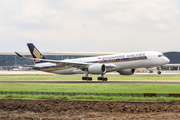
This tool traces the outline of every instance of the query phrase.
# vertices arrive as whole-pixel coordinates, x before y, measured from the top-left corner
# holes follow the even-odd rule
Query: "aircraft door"
[[[148,53],[147,56],[147,60],[142,60],[141,62],[143,67],[147,66],[150,62],[150,61],[152,58],[152,53]]]

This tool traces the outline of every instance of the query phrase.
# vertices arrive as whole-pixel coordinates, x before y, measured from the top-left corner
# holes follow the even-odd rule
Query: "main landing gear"
[[[88,72],[85,77],[83,75],[82,80],[88,80],[92,81],[92,77],[88,77]]]
[[[91,82],[92,78],[93,77],[84,77],[83,75],[82,80],[90,80]]]
[[[103,77],[98,77],[98,80],[107,81],[108,79],[109,78]]]
[[[88,77],[88,73],[87,72],[86,76],[84,76],[83,75],[82,80],[92,81],[92,77]],[[105,74],[102,74],[100,78],[99,76],[97,79],[99,82],[99,80],[106,81],[108,80],[108,78],[103,76]]]
[[[105,77],[102,76],[105,74],[102,74],[101,77],[96,78],[98,79],[99,82],[99,80],[106,81],[109,79]]]

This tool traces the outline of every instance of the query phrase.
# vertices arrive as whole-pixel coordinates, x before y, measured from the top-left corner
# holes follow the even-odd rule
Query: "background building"
[[[18,67],[21,65],[34,65],[34,62],[32,60],[24,59],[19,57],[14,53],[0,53],[0,70],[32,70],[28,68],[26,68]],[[121,54],[119,53],[99,53],[95,52],[93,53],[87,52],[81,53],[75,52],[77,53],[70,52],[72,53],[66,52],[62,52],[64,53],[42,53],[47,59],[60,60],[69,59],[80,58],[96,56],[104,55],[117,54]],[[162,67],[162,70],[169,71],[178,71],[180,70],[180,66],[177,64],[180,64],[180,52],[165,52],[164,55],[170,59],[170,62],[171,66],[166,66]],[[27,57],[31,57],[30,53],[23,53],[19,52],[23,55]]]
[[[169,62],[170,65],[162,67],[162,70],[171,71],[178,71],[179,73],[180,67],[180,52],[165,52],[164,55],[170,59],[170,64]]]
[[[30,68],[26,69],[18,66],[23,65],[34,65],[34,64],[33,60],[25,59],[19,57],[14,53],[0,53],[0,70],[31,70]],[[83,53],[79,53],[75,52],[77,53],[62,52],[64,53],[42,53],[46,58],[47,59],[59,60],[70,59],[80,58],[96,56],[103,55],[116,54],[118,53],[87,53],[89,52]],[[31,57],[30,53],[25,53],[19,52],[26,57],[30,57],[31,59]]]

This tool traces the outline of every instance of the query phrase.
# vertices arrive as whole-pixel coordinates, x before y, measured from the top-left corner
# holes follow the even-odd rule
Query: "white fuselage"
[[[168,58],[164,56],[163,55],[162,53],[158,52],[146,51],[148,52],[138,52],[122,54],[112,55],[102,56],[92,57],[73,59],[63,60],[61,61],[72,62],[77,62],[93,64],[104,64],[107,66],[112,66],[114,67],[110,67],[105,71],[108,72],[117,71],[127,69],[132,69],[146,67],[152,67],[161,66],[169,63],[170,62]],[[64,65],[57,65],[53,63],[45,62],[47,63],[40,63],[35,65],[35,67],[40,67],[37,70],[59,74],[83,74],[86,73],[82,70],[75,67],[68,66]]]

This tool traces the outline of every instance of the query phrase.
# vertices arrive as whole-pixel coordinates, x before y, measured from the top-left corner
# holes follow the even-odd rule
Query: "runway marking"
[[[91,83],[100,83],[113,84],[117,83],[118,84],[180,84],[180,82],[166,82],[162,81],[162,82],[157,81],[159,82],[147,81],[0,81],[0,83],[56,83],[58,84],[67,83],[71,84],[70,83],[78,84]]]

